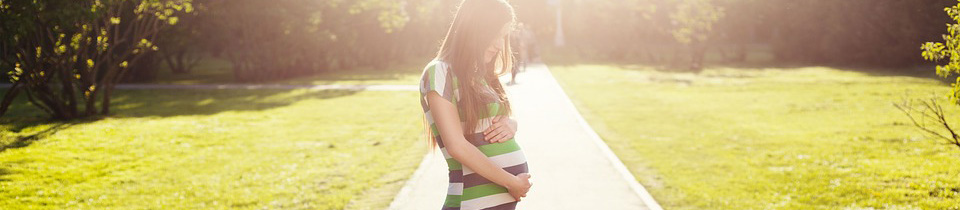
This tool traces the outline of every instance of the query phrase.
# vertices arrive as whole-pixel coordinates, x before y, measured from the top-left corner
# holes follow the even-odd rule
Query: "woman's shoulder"
[[[446,62],[440,59],[434,58],[436,59],[431,60],[425,67],[423,72],[430,73],[447,73],[450,65]],[[432,71],[434,72],[429,72]]]
[[[442,60],[438,59],[432,59],[424,68],[422,74],[422,79],[426,80],[427,79],[441,77],[453,77],[452,72],[450,72],[450,65],[446,62]]]
[[[439,59],[434,59],[427,64],[424,69],[420,81],[420,90],[421,94],[425,94],[430,91],[436,91],[443,97],[449,100],[453,97],[456,91],[457,82],[455,76],[449,70],[449,65],[445,62]]]

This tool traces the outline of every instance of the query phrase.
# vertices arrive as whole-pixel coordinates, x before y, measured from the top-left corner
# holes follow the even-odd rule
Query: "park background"
[[[272,87],[416,85],[424,65],[434,56],[459,0],[106,0],[90,1],[56,0],[19,1],[0,0],[0,66],[4,95],[0,111],[0,209],[385,209],[429,149],[422,135],[422,114],[414,91],[375,91],[360,89],[260,88],[207,88],[225,83]],[[956,22],[944,9],[958,3],[950,0],[511,0],[520,21],[532,28],[541,57],[590,124],[665,209],[960,209],[960,146],[951,126],[958,117],[955,93],[957,45],[946,24]]]

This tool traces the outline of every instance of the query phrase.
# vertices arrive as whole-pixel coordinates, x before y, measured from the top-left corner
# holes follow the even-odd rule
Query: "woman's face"
[[[502,49],[505,43],[506,37],[510,30],[510,24],[505,24],[501,29],[499,33],[498,38],[494,40],[484,53],[484,60],[487,62],[491,62]]]

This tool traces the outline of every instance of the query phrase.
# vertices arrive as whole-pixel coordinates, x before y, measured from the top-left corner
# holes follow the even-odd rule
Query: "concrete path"
[[[182,84],[184,85],[176,84],[117,84],[116,89],[302,89],[325,90],[345,90],[368,91],[420,91],[416,85],[295,85],[273,84]],[[2,83],[0,88],[8,88],[12,85],[8,83]]]
[[[583,119],[550,73],[545,65],[531,65],[527,70],[519,75],[517,85],[507,86],[507,90],[512,103],[515,118],[519,123],[519,130],[516,137],[528,160],[533,186],[527,197],[518,205],[518,209],[529,209],[533,210],[546,209],[595,209],[600,210],[639,209],[661,210],[660,206],[636,180]],[[427,155],[417,170],[391,204],[390,209],[403,210],[420,210],[441,209],[447,184],[446,165],[438,149],[435,153]]]

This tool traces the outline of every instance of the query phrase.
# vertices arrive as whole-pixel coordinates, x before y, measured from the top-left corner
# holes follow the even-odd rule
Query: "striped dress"
[[[431,91],[435,91],[443,98],[460,107],[459,100],[458,81],[447,63],[437,60],[433,60],[425,67],[420,82],[420,101],[431,130],[443,155],[447,159],[449,184],[445,201],[442,210],[460,209],[464,210],[487,209],[515,209],[517,202],[508,192],[505,188],[492,182],[476,173],[453,158],[449,155],[440,136],[426,100],[426,95]],[[494,116],[501,115],[499,104],[491,101],[488,105],[489,115],[480,122],[477,129],[473,132],[465,133],[466,140],[475,146],[495,164],[510,173],[515,175],[528,172],[526,160],[517,142],[512,138],[505,142],[492,144],[484,140],[482,132],[490,125],[490,121]],[[464,115],[458,110],[462,120]]]

